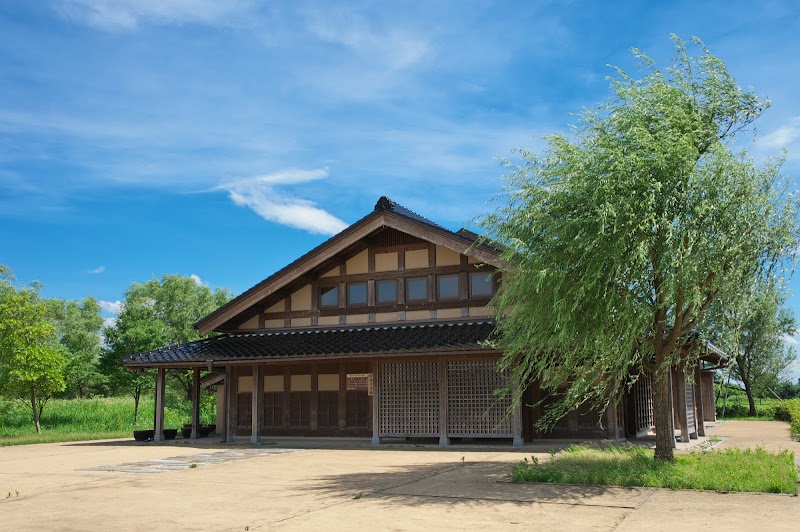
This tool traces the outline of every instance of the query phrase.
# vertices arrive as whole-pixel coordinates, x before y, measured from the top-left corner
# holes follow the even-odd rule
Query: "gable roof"
[[[442,352],[474,353],[495,353],[493,349],[484,346],[484,342],[490,338],[494,330],[494,321],[490,319],[485,320],[355,325],[338,327],[268,330],[228,333],[195,341],[123,357],[119,360],[127,367],[147,367],[171,365],[177,367],[207,365],[210,361],[221,363],[295,359],[304,360],[349,357],[364,355],[394,355]]]
[[[500,266],[500,254],[498,249],[486,244],[476,244],[476,235],[468,231],[454,232],[392,201],[384,196],[379,199],[372,212],[251,288],[207,316],[198,321],[194,326],[201,334],[205,334],[223,325],[231,319],[327,261],[336,257],[347,250],[372,233],[385,227],[392,228],[474,258],[479,261],[497,266]]]

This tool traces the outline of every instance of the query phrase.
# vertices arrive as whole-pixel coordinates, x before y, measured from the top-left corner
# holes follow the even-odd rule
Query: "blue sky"
[[[0,4],[0,263],[11,266],[21,281],[41,280],[47,297],[80,298],[89,294],[103,301],[109,318],[128,284],[175,272],[240,293],[370,210],[382,194],[454,229],[491,208],[485,203],[500,191],[502,170],[496,159],[518,146],[538,147],[540,135],[567,128],[574,112],[608,98],[609,63],[634,71],[630,48],[641,48],[662,64],[673,53],[669,35],[700,36],[740,82],[771,98],[773,106],[757,125],[757,140],[748,146],[757,160],[789,150],[785,173],[797,176],[800,164],[800,8],[795,1],[753,2],[591,2],[263,2],[240,0],[48,0],[33,2],[10,0]]]

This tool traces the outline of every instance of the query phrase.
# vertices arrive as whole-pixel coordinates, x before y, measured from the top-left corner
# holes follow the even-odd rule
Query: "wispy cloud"
[[[236,205],[248,207],[266,220],[313,233],[331,235],[339,232],[349,225],[345,222],[317,206],[313,201],[297,198],[277,190],[278,186],[294,185],[322,179],[328,177],[328,171],[324,169],[316,170],[294,170],[228,181],[214,189],[227,191],[230,198]]]
[[[89,275],[90,274],[100,274],[104,273],[106,269],[104,265],[100,265],[100,266],[88,270]]]
[[[112,302],[101,300],[98,302],[102,310],[106,312],[114,315],[118,315],[122,310],[123,303],[119,300]]]
[[[800,139],[800,116],[789,118],[788,122],[769,133],[759,138],[757,143],[766,148],[784,148],[792,144],[796,141]]]
[[[94,27],[109,31],[117,31],[134,30],[143,22],[168,23],[194,22],[208,24],[223,22],[232,16],[249,11],[255,3],[249,0],[227,0],[223,1],[213,0],[62,0],[53,7],[64,17]]]
[[[191,273],[190,277],[195,283],[195,284],[199,286],[203,286],[204,284],[203,280],[197,274]]]
[[[112,317],[107,317],[103,318],[103,326],[106,327],[112,327],[116,324],[117,318],[116,316]]]

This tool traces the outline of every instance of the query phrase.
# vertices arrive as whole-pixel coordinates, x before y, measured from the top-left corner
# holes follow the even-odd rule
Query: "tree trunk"
[[[753,417],[757,416],[756,406],[755,405],[752,388],[749,382],[743,379],[743,382],[748,400],[749,406],[749,415]]]
[[[139,405],[140,397],[140,391],[137,390],[133,395],[134,397],[135,410],[134,411],[134,424],[135,426],[138,422]]]
[[[35,389],[31,386],[30,393],[31,405],[33,414],[34,422],[37,434],[41,433],[40,417],[39,412],[36,405],[36,398]]]
[[[671,367],[667,364],[664,341],[659,330],[654,344],[655,368],[653,383],[653,411],[656,437],[655,460],[674,462],[674,446],[675,442],[671,390]]]

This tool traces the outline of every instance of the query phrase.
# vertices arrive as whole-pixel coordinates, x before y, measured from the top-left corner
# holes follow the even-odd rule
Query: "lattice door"
[[[379,365],[378,373],[379,389],[379,427],[381,436],[439,436],[439,399],[438,366],[437,362],[414,362],[412,363],[383,363]]]
[[[448,436],[471,436],[475,437],[500,436],[507,437],[512,435],[512,421],[509,411],[511,404],[511,395],[497,396],[494,391],[508,385],[511,375],[510,368],[498,373],[495,360],[473,360],[471,361],[451,361],[447,363],[448,391]]]
[[[634,385],[634,389],[636,412],[636,420],[637,432],[654,426],[653,413],[652,381],[650,375],[643,373]]]

